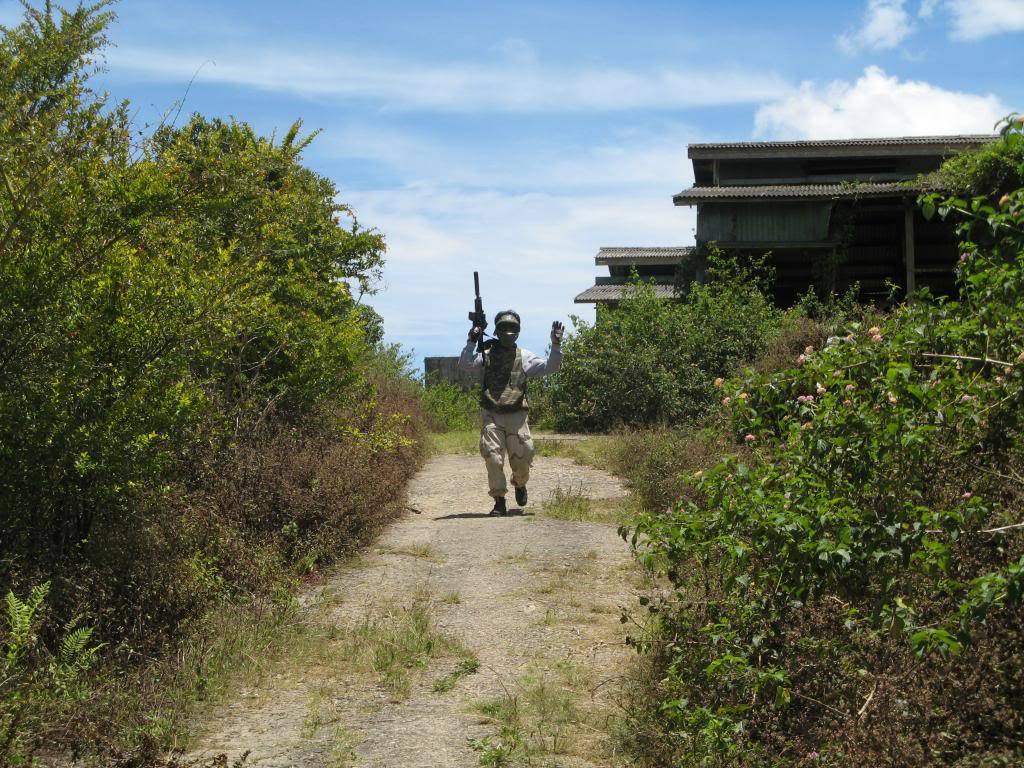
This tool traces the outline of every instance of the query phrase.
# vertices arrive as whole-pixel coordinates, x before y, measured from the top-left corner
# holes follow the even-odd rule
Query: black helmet
[[[508,309],[498,313],[495,318],[495,329],[504,324],[514,324],[517,330],[519,330],[521,325],[520,315],[512,309]]]

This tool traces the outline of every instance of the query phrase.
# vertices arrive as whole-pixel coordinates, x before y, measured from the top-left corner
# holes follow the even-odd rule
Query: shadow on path
[[[519,516],[526,517],[533,517],[535,513],[526,511],[522,509],[511,509],[504,515],[493,515],[489,513],[458,513],[435,517],[434,520],[468,519],[477,518],[495,518]]]

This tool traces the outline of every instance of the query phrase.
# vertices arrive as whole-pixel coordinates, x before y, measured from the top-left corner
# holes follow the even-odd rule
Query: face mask
[[[497,331],[497,335],[500,345],[507,349],[510,349],[515,347],[519,332],[515,330],[506,330],[502,329]]]

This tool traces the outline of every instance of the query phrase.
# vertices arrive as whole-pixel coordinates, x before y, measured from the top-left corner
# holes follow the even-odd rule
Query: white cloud
[[[950,35],[953,39],[969,41],[999,34],[1024,31],[1024,0],[947,0],[944,4],[951,17],[951,28]]]
[[[364,100],[394,108],[458,112],[554,112],[676,108],[758,102],[783,95],[790,88],[782,78],[770,72],[715,67],[662,69],[658,71],[635,71],[614,67],[546,67],[513,42],[496,52],[497,61],[436,63],[310,51],[300,52],[255,48],[187,53],[146,48],[112,48],[107,57],[114,77],[133,73],[151,79],[187,82],[202,67],[196,82],[218,82],[323,99]]]
[[[947,90],[926,82],[899,79],[888,75],[880,68],[871,66],[854,83],[836,81],[822,87],[810,82],[803,83],[797,93],[760,107],[755,114],[755,134],[764,137],[796,139],[867,137],[991,132],[994,124],[1010,110],[993,94],[980,95]]]
[[[694,136],[694,129],[678,124],[631,134],[622,132],[603,142],[591,145],[578,145],[568,141],[560,146],[505,143],[497,146],[482,142],[467,143],[424,138],[410,133],[366,124],[352,124],[326,130],[314,145],[317,151],[331,158],[373,160],[400,171],[405,181],[430,182],[441,179],[449,186],[499,189],[520,191],[619,190],[627,188],[663,189],[668,195],[692,180],[692,168],[686,156],[686,142]]]
[[[544,350],[551,321],[575,314],[592,321],[593,305],[574,305],[573,298],[608,270],[594,266],[593,257],[602,245],[692,245],[696,215],[691,208],[675,208],[670,196],[692,182],[692,171],[685,155],[685,144],[696,137],[680,125],[656,135],[633,135],[599,145],[566,150],[513,147],[497,158],[484,148],[471,154],[464,146],[420,139],[410,134],[388,134],[369,149],[371,156],[422,180],[386,189],[344,190],[342,198],[353,205],[362,223],[380,229],[387,236],[388,250],[382,291],[367,301],[385,316],[387,337],[415,347],[417,355],[455,354],[466,334],[465,314],[471,309],[471,272],[479,270],[488,314],[511,305],[524,316],[522,345],[538,353]],[[328,156],[336,135],[344,136],[335,157],[348,156],[340,147],[356,146],[363,156],[363,143],[349,144],[359,133],[327,130],[323,139]]]
[[[853,54],[865,49],[873,50],[894,48],[910,35],[913,30],[911,18],[904,7],[904,0],[868,0],[861,26],[857,29],[839,36],[838,41],[839,47],[846,53]]]

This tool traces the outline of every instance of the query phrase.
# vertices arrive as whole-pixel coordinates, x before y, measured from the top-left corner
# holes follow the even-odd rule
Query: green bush
[[[421,396],[422,406],[427,416],[432,430],[436,432],[448,432],[470,430],[478,427],[480,419],[480,408],[478,392],[465,390],[460,387],[444,381],[426,383]]]
[[[1024,144],[1012,141],[999,141],[974,151],[965,152],[948,160],[934,176],[935,183],[957,195],[979,195],[998,196],[1024,186],[1024,173],[1020,170],[1024,164]],[[1008,120],[1004,125],[1010,126],[1013,120]]]
[[[962,765],[1021,758],[1019,690],[1005,681],[1023,679],[1024,532],[1019,517],[1024,456],[1024,189],[1016,189],[996,203],[988,198],[922,200],[925,208],[959,221],[963,255],[957,268],[959,301],[934,300],[924,294],[875,326],[852,322],[846,335],[823,348],[807,349],[784,372],[750,373],[723,392],[729,435],[747,451],[691,476],[692,491],[669,512],[647,514],[631,535],[643,559],[668,577],[671,593],[649,604],[660,620],[654,640],[664,666],[658,692],[663,736],[679,765],[803,765],[812,759],[823,764]],[[1004,139],[1006,152],[1024,145],[1023,123],[1016,121]]]
[[[617,308],[598,307],[595,325],[577,321],[577,331],[566,338],[562,368],[547,388],[549,406],[558,429],[602,431],[621,426],[678,425],[699,422],[715,398],[714,378],[731,374],[740,363],[752,359],[779,330],[782,313],[774,308],[761,289],[754,268],[740,266],[740,261],[713,251],[708,258],[710,282],[692,287],[685,299],[677,304],[657,299],[652,287],[637,280]]]

